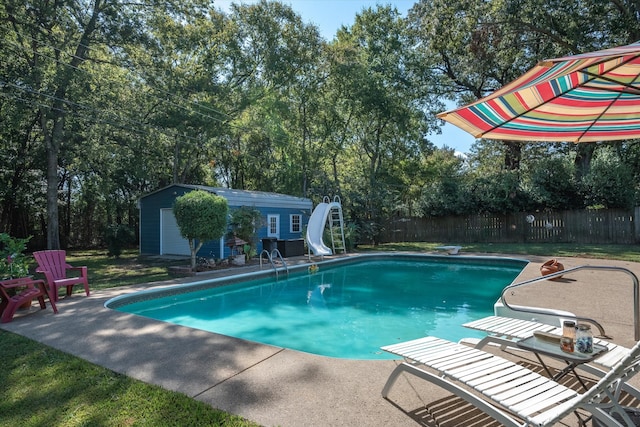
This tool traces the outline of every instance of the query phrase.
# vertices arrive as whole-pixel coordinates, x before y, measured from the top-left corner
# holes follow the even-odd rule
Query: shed
[[[230,211],[244,206],[256,209],[261,212],[263,221],[257,232],[259,254],[262,250],[262,239],[271,238],[279,241],[300,240],[304,237],[302,232],[308,222],[313,207],[311,199],[276,193],[212,187],[197,185],[173,184],[141,197],[138,202],[140,221],[140,254],[177,255],[190,255],[188,241],[181,236],[172,208],[176,198],[194,190],[204,190],[225,198],[228,203]],[[226,258],[231,254],[223,236],[219,241],[206,242],[197,255],[209,258]]]

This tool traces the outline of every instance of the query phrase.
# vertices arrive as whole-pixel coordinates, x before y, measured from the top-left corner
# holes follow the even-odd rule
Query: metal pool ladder
[[[274,249],[270,252],[265,249],[260,253],[260,269],[262,269],[263,254],[264,256],[265,254],[267,259],[273,268],[276,274],[276,278],[278,278],[279,271],[274,262],[274,258],[279,259],[284,267],[288,277],[289,271],[288,267],[279,250],[278,249]]]

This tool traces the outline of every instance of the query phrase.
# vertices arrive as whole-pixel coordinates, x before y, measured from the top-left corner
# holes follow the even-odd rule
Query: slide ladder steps
[[[334,255],[338,251],[342,251],[343,254],[346,253],[346,248],[344,234],[344,223],[341,206],[337,206],[333,208],[332,207],[329,217],[330,232],[332,240],[332,247]],[[336,201],[335,197],[333,201]],[[339,203],[339,198],[337,200]]]

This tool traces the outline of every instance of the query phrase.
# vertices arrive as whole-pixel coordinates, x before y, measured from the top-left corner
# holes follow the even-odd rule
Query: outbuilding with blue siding
[[[261,226],[257,231],[258,251],[262,250],[262,239],[269,238],[285,241],[301,240],[303,236],[302,232],[308,222],[313,205],[310,199],[276,193],[241,190],[196,185],[174,184],[161,189],[140,198],[138,203],[140,218],[140,254],[176,255],[190,255],[188,241],[181,236],[172,208],[176,198],[194,190],[204,190],[225,198],[231,211],[244,206],[260,211],[263,219]],[[225,235],[218,241],[206,242],[197,255],[209,258],[227,258],[230,254],[230,248],[225,245]]]

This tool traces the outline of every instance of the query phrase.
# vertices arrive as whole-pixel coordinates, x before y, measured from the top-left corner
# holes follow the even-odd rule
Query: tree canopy
[[[251,4],[234,4],[226,14],[206,0],[133,2],[69,0],[55,2],[6,0],[0,4],[0,111],[3,115],[0,130],[0,231],[19,237],[33,236],[29,245],[48,248],[101,245],[102,231],[122,223],[137,231],[137,198],[172,183],[202,184],[252,190],[275,191],[319,200],[325,195],[340,195],[348,218],[366,238],[375,240],[377,223],[393,215],[415,216],[595,207],[628,207],[637,204],[640,158],[637,141],[573,145],[478,140],[463,159],[447,147],[436,148],[429,139],[443,123],[435,117],[448,103],[464,104],[485,95],[514,79],[542,59],[626,44],[640,39],[639,13],[632,0],[603,1],[493,0],[485,2],[418,0],[404,18],[391,5],[362,9],[351,26],[341,28],[332,40],[323,40],[316,25],[307,23],[285,3],[264,0]]]

